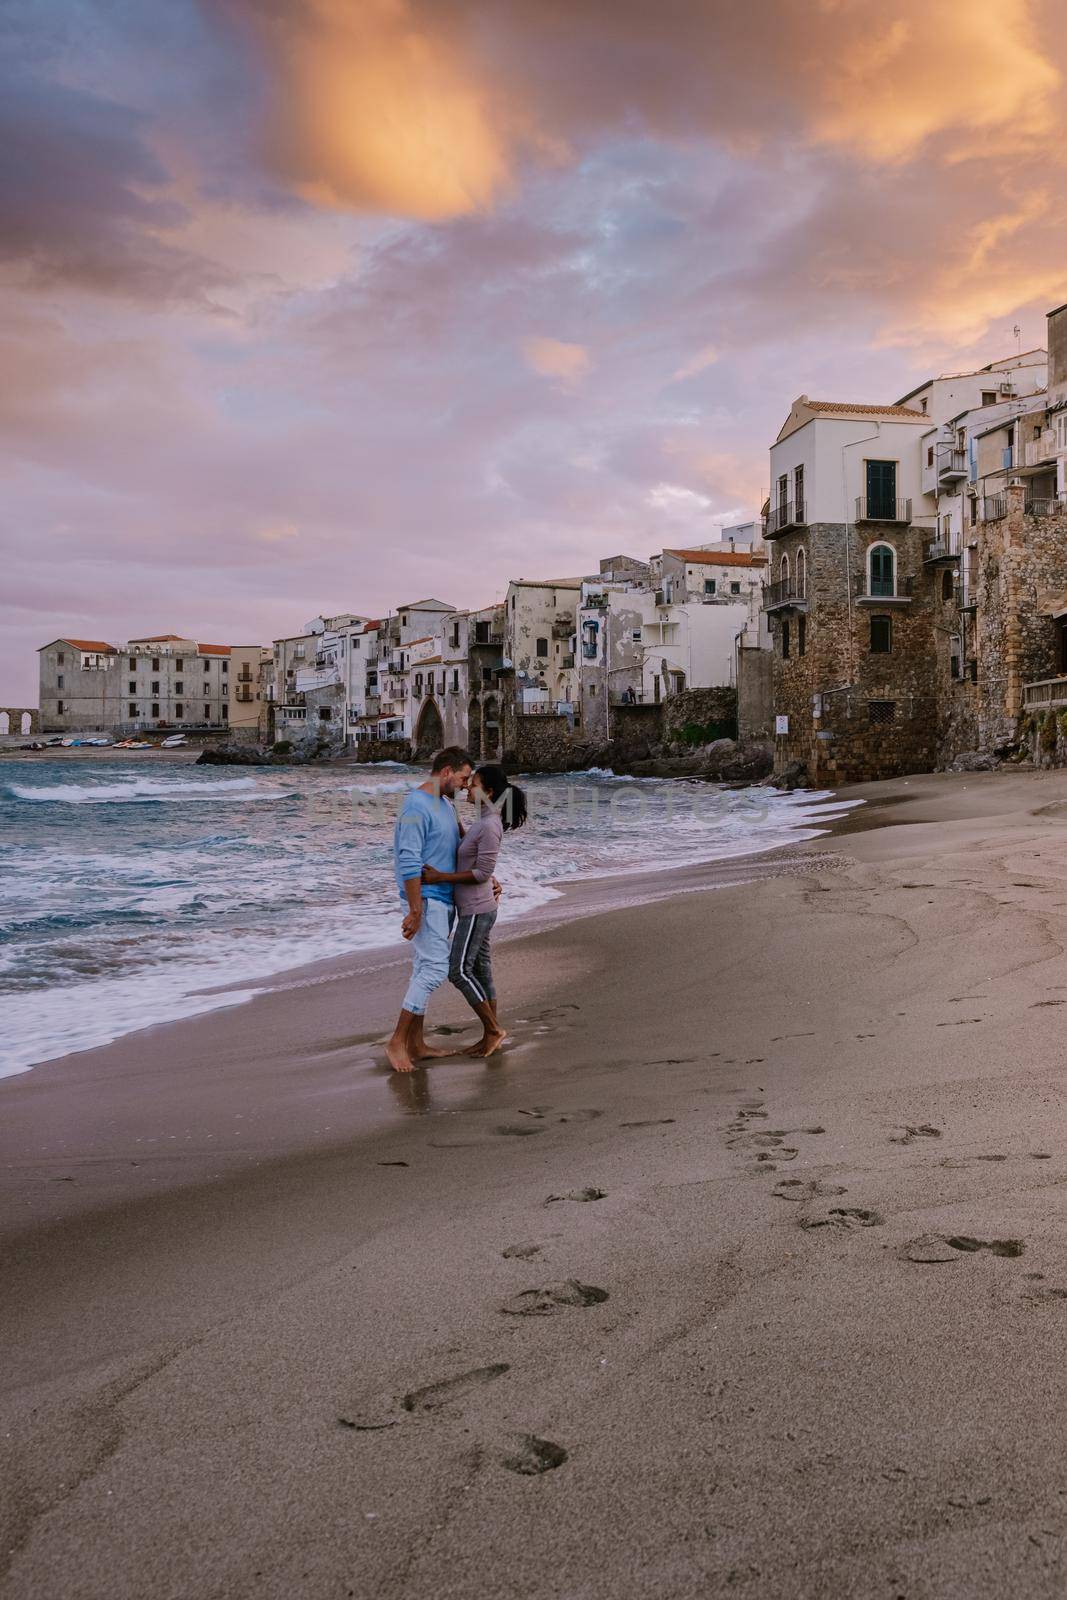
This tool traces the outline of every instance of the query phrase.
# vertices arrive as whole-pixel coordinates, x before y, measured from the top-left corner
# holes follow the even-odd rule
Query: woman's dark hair
[[[494,807],[499,812],[504,830],[522,827],[527,820],[527,803],[524,790],[511,783],[501,766],[490,764],[477,767],[476,774]]]

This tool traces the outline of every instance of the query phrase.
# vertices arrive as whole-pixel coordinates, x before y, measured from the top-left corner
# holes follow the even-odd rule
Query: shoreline
[[[401,1081],[377,1066],[343,979],[266,994],[249,1006],[111,1046],[106,1079],[86,1055],[0,1083],[5,1199],[1,1468],[12,1490],[0,1512],[0,1598],[62,1593],[66,1600],[285,1600],[354,1594],[588,1600],[695,1593],[782,1600],[892,1594],[915,1600],[1052,1600],[1061,1593],[1067,1525],[1059,1491],[1067,1381],[1060,1358],[1067,1277],[1067,1094],[1062,1085],[1061,1011],[1067,1000],[1067,893],[1062,870],[1067,774],[989,774],[865,785],[864,822],[800,847],[813,868],[596,912],[501,944],[500,968],[515,1044],[488,1064],[455,1059]],[[524,1469],[534,1438],[556,1447],[551,1470]],[[370,998],[387,1016],[396,998],[391,977]],[[149,1109],[157,1145],[140,1145]]]

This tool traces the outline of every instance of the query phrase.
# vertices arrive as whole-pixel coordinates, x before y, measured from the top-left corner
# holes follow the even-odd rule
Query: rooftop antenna
[[[1017,356],[1021,358],[1021,330],[1020,325],[1016,323],[1013,328],[1013,332],[1017,343]]]

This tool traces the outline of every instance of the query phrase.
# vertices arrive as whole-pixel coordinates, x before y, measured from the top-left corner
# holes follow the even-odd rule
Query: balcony
[[[954,482],[968,477],[968,459],[965,451],[946,444],[938,446],[936,452],[936,469],[939,484]]]
[[[912,499],[897,499],[861,496],[856,499],[855,522],[878,522],[908,525],[912,520]]]
[[[959,552],[952,548],[952,542],[941,537],[935,537],[927,548],[924,558],[924,565],[937,567],[953,565],[959,561]]]
[[[954,599],[957,609],[962,613],[974,613],[977,609],[977,602],[973,587],[965,587],[961,580],[957,580],[954,589]]]
[[[297,671],[295,677],[295,689],[297,693],[304,693],[332,686],[339,686],[342,681],[340,670],[335,664],[322,669],[312,668],[304,668]]]
[[[877,579],[871,584],[869,574],[865,574],[861,582],[861,588],[856,598],[856,603],[861,606],[867,606],[879,608],[905,606],[910,604],[913,597],[914,581],[910,575],[898,577],[895,589],[891,589],[889,584]]]
[[[1027,498],[1024,503],[1024,511],[1026,515],[1038,517],[1048,517],[1067,511],[1067,506],[1056,497],[1046,498]]]
[[[984,496],[981,502],[981,521],[993,521],[1003,519],[1007,514],[1007,496],[1003,494],[988,496]]]
[[[567,653],[562,656],[560,664],[562,670],[569,670],[574,668],[575,664],[575,657],[573,653]]]
[[[770,538],[781,536],[787,532],[806,526],[806,503],[801,500],[796,502],[784,501],[770,507],[766,522],[765,537]]]
[[[552,624],[551,632],[553,640],[560,641],[570,640],[575,631],[575,623],[573,618],[568,618],[562,621],[558,619]]]
[[[1022,454],[1021,469],[1037,469],[1054,466],[1056,458],[1056,434],[1052,429],[1045,429],[1039,438],[1025,442]]]
[[[805,591],[798,585],[795,578],[790,578],[766,586],[763,592],[763,610],[768,613],[788,609],[807,609],[807,600]]]
[[[1067,707],[1067,677],[1058,677],[1052,679],[1036,681],[1023,685],[1024,710],[1031,711],[1053,708]]]

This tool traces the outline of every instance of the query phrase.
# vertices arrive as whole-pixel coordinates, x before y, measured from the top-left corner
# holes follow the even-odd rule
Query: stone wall
[[[664,706],[652,703],[631,705],[613,704],[610,709],[610,735],[609,746],[613,759],[621,763],[647,759],[652,746],[658,744],[664,737]]]
[[[528,715],[515,715],[508,728],[510,743],[505,752],[505,764],[517,770],[567,770],[574,761],[578,749],[572,736],[568,717],[556,714]]]
[[[41,728],[39,711],[35,708],[4,706],[0,706],[0,737],[8,736],[18,739],[37,736]],[[23,719],[29,717],[28,726],[23,727]]]
[[[732,685],[715,687],[686,689],[664,701],[663,736],[667,742],[686,738],[686,730],[700,729],[705,737],[699,742],[706,742],[721,737],[736,737],[738,716],[737,691]]]
[[[768,649],[740,648],[737,654],[737,709],[738,737],[742,740],[765,740],[773,737],[774,721],[773,682],[773,655]]]
[[[409,762],[414,759],[411,745],[406,741],[392,741],[360,740],[349,746],[351,753],[359,763],[374,763],[388,761]]]

